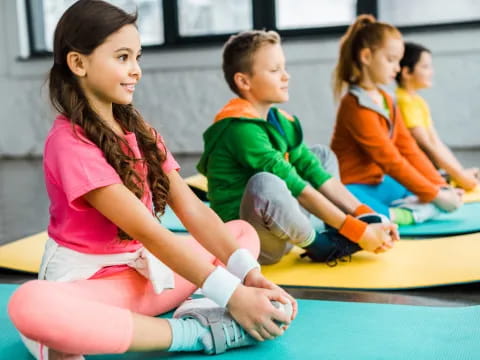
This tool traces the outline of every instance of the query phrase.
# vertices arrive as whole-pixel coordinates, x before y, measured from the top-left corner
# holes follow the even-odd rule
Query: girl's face
[[[364,66],[364,69],[368,74],[373,83],[378,84],[385,85],[390,83],[394,80],[396,75],[400,70],[399,62],[403,56],[404,48],[403,42],[401,39],[389,37],[385,40],[383,46],[375,50],[365,49],[370,51],[362,57],[362,62]]]
[[[126,25],[116,32],[107,37],[105,41],[100,45],[89,55],[85,57],[85,76],[78,78],[86,96],[94,109],[101,110],[106,107],[111,107],[112,103],[119,104],[131,104],[136,85],[141,77],[141,71],[138,60],[141,54],[141,47],[139,34],[137,28],[133,25]]]
[[[429,52],[423,51],[420,56],[419,60],[414,67],[413,72],[409,73],[409,80],[411,84],[415,89],[419,89],[428,88],[432,86],[433,71],[432,58],[431,54]]]

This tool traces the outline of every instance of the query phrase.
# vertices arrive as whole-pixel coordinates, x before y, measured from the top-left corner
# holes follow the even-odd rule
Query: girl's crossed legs
[[[389,209],[393,201],[405,198],[406,197],[412,195],[412,193],[402,185],[388,175],[385,175],[383,181],[379,184],[375,185],[365,184],[347,184],[346,187],[362,203],[366,204],[378,213],[380,213],[390,218],[390,214]]]
[[[132,268],[119,273],[101,278],[64,283],[41,280],[30,281],[20,287],[13,295],[10,301],[8,310],[13,323],[22,334],[28,338],[39,342],[52,349],[69,354],[123,353],[128,350],[135,350],[139,351],[168,349],[171,342],[171,330],[167,320],[153,317],[166,312],[177,307],[195,291],[197,287],[175,273],[175,288],[156,294],[149,280],[145,278]],[[258,237],[254,229],[243,221],[230,221],[227,225],[236,238],[242,248],[247,248],[256,259],[259,253]],[[185,245],[196,249],[199,257],[215,264],[221,263],[190,236],[185,238]]]

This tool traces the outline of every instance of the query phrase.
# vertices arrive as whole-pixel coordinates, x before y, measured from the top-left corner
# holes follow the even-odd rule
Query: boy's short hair
[[[238,95],[240,95],[234,80],[234,75],[239,72],[252,74],[253,65],[252,60],[255,53],[259,48],[266,44],[279,44],[281,39],[278,33],[274,31],[256,30],[252,30],[250,31],[245,31],[231,36],[224,46],[223,51],[223,62],[222,67],[225,79],[232,91]]]

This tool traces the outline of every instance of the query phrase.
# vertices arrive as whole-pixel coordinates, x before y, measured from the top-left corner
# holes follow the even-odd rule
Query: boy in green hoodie
[[[225,78],[230,88],[238,97],[231,100],[217,115],[213,124],[204,133],[204,152],[197,167],[208,179],[208,195],[212,207],[224,221],[241,218],[251,223],[260,235],[261,251],[259,261],[263,264],[277,263],[295,244],[305,249],[305,255],[315,261],[332,263],[361,249],[377,253],[383,252],[391,248],[398,235],[396,226],[361,203],[334,177],[323,168],[322,163],[333,173],[337,173],[335,156],[327,147],[317,145],[311,150],[304,144],[301,126],[298,119],[271,105],[288,101],[288,74],[285,69],[285,60],[278,33],[271,31],[247,31],[231,37],[225,45],[223,55],[223,69]],[[328,231],[316,231],[311,221],[317,218],[324,222]]]

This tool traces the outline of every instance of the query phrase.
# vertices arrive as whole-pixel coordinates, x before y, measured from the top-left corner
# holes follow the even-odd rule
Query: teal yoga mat
[[[436,218],[417,225],[400,226],[399,229],[401,237],[419,237],[440,236],[457,235],[471,233],[480,231],[480,203],[467,203],[455,212],[442,214]]]
[[[188,232],[187,230],[169,206],[166,206],[164,215],[161,218],[161,224],[170,230],[174,232]],[[309,219],[316,230],[320,231],[324,231],[325,227],[322,221],[313,216]],[[209,201],[203,201],[208,207],[209,205]]]
[[[421,224],[405,226],[400,226],[399,229],[401,237],[426,237],[456,235],[471,233],[480,231],[480,203],[469,203],[464,205],[458,210],[452,213],[446,213],[441,215],[436,218]],[[175,232],[188,232],[169,206],[167,207],[164,214],[161,219],[162,225]],[[317,230],[323,230],[323,224],[319,221],[315,222],[316,218],[314,218],[313,224]]]
[[[160,221],[163,226],[174,232],[187,232],[186,228],[184,226],[169,206],[165,207],[165,212],[161,218]]]
[[[327,360],[334,359],[383,359],[462,360],[477,359],[480,352],[480,306],[464,307],[429,307],[322,301],[314,300],[299,300],[299,315],[284,336],[272,341],[268,341],[252,347],[233,350],[221,355],[221,360],[264,359],[303,359]],[[0,285],[0,357],[3,359],[32,360],[6,314],[6,303],[16,285]],[[163,359],[167,358],[180,359],[214,359],[198,353],[180,354],[152,353],[133,353],[118,355],[87,356],[86,359],[107,360],[118,360]]]

